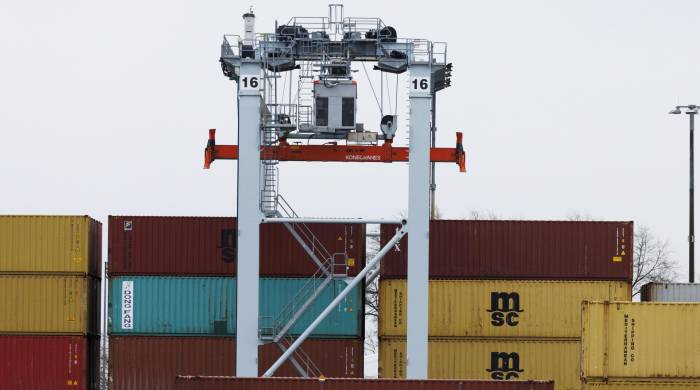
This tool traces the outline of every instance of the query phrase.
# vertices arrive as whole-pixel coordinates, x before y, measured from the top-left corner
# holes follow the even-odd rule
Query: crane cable
[[[364,62],[361,62],[363,68],[370,86],[376,102],[381,113],[382,109],[381,104],[380,104],[370,78],[365,65]]]

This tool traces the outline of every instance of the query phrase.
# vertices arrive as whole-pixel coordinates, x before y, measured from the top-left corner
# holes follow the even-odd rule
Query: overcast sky
[[[448,41],[450,60],[455,67],[452,87],[438,94],[438,144],[451,147],[456,129],[464,132],[469,171],[461,175],[452,163],[438,168],[438,205],[447,218],[463,218],[473,210],[492,211],[502,218],[561,219],[574,212],[608,220],[630,220],[649,226],[659,237],[668,238],[685,275],[687,254],[688,118],[666,115],[675,104],[700,103],[698,68],[700,2],[692,1],[531,1],[427,2],[346,2],[345,16],[378,16],[398,30],[399,36]],[[119,1],[13,2],[0,3],[0,214],[89,214],[105,222],[108,214],[173,215],[235,215],[235,162],[217,162],[209,172],[201,168],[208,127],[217,127],[219,143],[236,142],[235,84],[222,76],[217,59],[223,33],[242,33],[241,14],[247,10],[246,2]],[[330,164],[288,163],[281,170],[281,191],[301,215],[393,217],[406,208],[407,164]],[[272,32],[275,19],[282,23],[292,16],[326,16],[328,4],[322,1],[282,2],[253,2],[259,32]],[[376,128],[379,111],[361,71],[359,116],[368,128]]]

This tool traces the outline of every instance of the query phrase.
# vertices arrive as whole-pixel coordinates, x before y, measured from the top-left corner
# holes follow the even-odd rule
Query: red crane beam
[[[290,144],[282,139],[277,146],[261,147],[261,159],[284,161],[348,162],[409,162],[409,147],[394,147],[390,141],[386,141],[381,145],[339,145],[335,144],[317,145],[304,145]],[[462,133],[456,132],[456,148],[430,148],[430,161],[435,162],[447,162],[455,163],[459,166],[460,172],[466,172],[466,158],[462,143]],[[222,159],[233,160],[238,159],[238,145],[217,145],[215,141],[215,129],[210,129],[208,142],[205,151],[205,159],[204,168],[208,169],[213,161]]]

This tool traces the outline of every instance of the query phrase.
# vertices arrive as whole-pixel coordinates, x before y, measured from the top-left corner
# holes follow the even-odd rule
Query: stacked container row
[[[692,283],[656,283],[652,282],[644,285],[641,289],[641,300],[649,302],[700,302],[700,284]]]
[[[185,276],[235,276],[237,267],[237,221],[235,217],[169,217],[109,216],[109,276],[129,275]],[[260,229],[260,277],[311,277],[319,269],[282,224],[261,224]],[[331,254],[348,253],[347,272],[349,276],[354,276],[363,268],[365,259],[364,225],[348,224],[308,224],[309,229]]]
[[[0,362],[0,376],[3,388],[14,389],[98,389],[100,313],[101,253],[101,224],[87,216],[0,216]]]
[[[696,330],[696,325],[700,320],[700,303],[616,302],[584,302],[582,309],[582,320],[581,377],[585,388],[613,388],[625,389],[629,388],[652,389],[700,389],[700,335]]]
[[[111,335],[139,334],[144,335],[236,335],[236,277],[148,276],[120,276],[110,278],[109,305],[109,331]],[[357,286],[341,303],[312,333],[312,337],[357,338],[362,335],[362,318],[357,314],[362,312],[362,290]],[[310,280],[301,278],[260,278],[260,317],[273,317],[283,310],[289,299]],[[338,280],[330,283],[290,330],[290,335],[295,336],[303,332],[308,324],[321,312],[346,285],[344,281]]]
[[[632,222],[476,221],[436,221],[430,224],[429,341],[429,377],[444,379],[470,378],[500,380],[554,380],[557,390],[578,390],[580,386],[579,372],[581,327],[581,302],[587,300],[630,300],[632,269]],[[405,376],[406,359],[405,354],[406,312],[410,307],[407,301],[406,261],[407,237],[383,260],[381,269],[379,323],[380,345],[379,365],[381,377],[400,378]],[[396,227],[386,225],[382,227],[382,244],[389,240]]]
[[[216,375],[235,375],[236,298],[239,293],[236,282],[237,254],[236,219],[227,217],[136,217],[122,216],[109,219],[109,288],[110,382],[113,389],[149,388],[154,389],[171,389],[178,374]],[[275,318],[299,292],[320,285],[322,278],[312,278],[319,269],[286,228],[279,224],[263,224],[261,228],[260,265],[260,304],[261,328],[267,319]],[[304,351],[326,376],[363,377],[363,299],[362,288],[358,287],[328,316],[302,345]],[[308,227],[329,253],[348,259],[343,265],[348,275],[354,275],[365,265],[364,226],[332,224]],[[343,280],[335,280],[324,287],[317,299],[290,329],[288,335],[294,337],[300,334],[346,285]],[[259,361],[261,374],[281,355],[279,347],[273,343],[260,346]],[[287,362],[275,375],[282,376],[296,376],[300,374]]]
[[[236,389],[257,390],[554,390],[553,382],[518,381],[508,382],[500,382],[469,380],[398,380],[376,379],[340,379],[336,378],[324,379],[261,378],[245,378],[201,376],[181,376],[177,378],[175,389],[182,390],[232,390]]]

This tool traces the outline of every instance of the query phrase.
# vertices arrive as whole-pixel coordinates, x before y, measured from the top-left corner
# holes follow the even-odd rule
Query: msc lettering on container
[[[517,326],[518,322],[519,314],[525,311],[520,309],[520,300],[518,292],[491,292],[491,308],[487,312],[491,313],[491,324],[494,326],[502,326],[506,324],[509,326]]]
[[[134,313],[134,294],[133,281],[122,281],[122,320],[121,329],[133,329]]]
[[[495,380],[505,380],[518,379],[520,374],[525,370],[520,369],[519,360],[519,354],[514,352],[510,353],[504,352],[491,352],[490,361],[490,368],[485,371],[491,373],[491,378]]]
[[[219,244],[217,248],[221,249],[222,261],[226,263],[231,263],[235,260],[236,256],[237,248],[237,229],[221,229],[220,234],[220,239]]]

